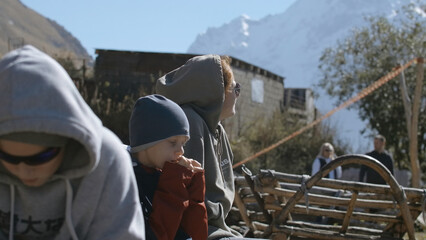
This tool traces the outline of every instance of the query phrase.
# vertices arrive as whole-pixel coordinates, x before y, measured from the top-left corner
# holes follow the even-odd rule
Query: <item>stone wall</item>
[[[282,110],[282,104],[284,91],[284,87],[282,78],[277,79],[266,76],[259,72],[233,67],[235,81],[241,83],[241,94],[237,101],[236,109],[237,113],[234,117],[228,119],[223,122],[231,139],[237,137],[243,131],[254,123],[266,118],[270,118],[275,111]]]

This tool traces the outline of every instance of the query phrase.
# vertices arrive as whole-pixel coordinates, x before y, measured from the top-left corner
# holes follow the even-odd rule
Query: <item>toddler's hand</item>
[[[189,159],[183,156],[178,159],[179,162],[177,163],[187,168],[193,172],[199,172],[203,171],[203,168],[202,168],[200,163],[192,159]]]

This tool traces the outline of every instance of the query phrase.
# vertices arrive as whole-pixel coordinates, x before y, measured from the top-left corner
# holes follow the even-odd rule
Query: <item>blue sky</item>
[[[81,42],[92,57],[96,48],[103,49],[111,49],[137,51],[184,53],[195,39],[197,35],[206,31],[208,27],[218,27],[244,14],[255,20],[259,20],[265,16],[284,12],[295,0],[217,0],[213,1],[201,0],[124,0],[118,1],[102,0],[21,0],[22,3],[42,15],[55,21],[64,27]]]

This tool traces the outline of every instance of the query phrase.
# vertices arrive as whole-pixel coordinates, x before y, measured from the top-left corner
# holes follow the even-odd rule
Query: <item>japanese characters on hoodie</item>
[[[127,239],[145,239],[143,216],[140,206],[136,184],[129,155],[122,147],[120,140],[103,125],[82,98],[67,73],[56,61],[32,46],[24,46],[5,55],[0,61],[0,137],[16,133],[28,132],[60,136],[68,139],[64,149],[65,153],[60,167],[44,185],[37,187],[30,187],[25,185],[0,163],[0,239]]]
[[[232,206],[234,195],[234,177],[232,168],[233,156],[227,135],[219,120],[225,96],[222,68],[220,56],[216,55],[205,55],[195,57],[189,60],[182,66],[168,73],[156,81],[156,92],[174,101],[181,106],[186,114],[190,124],[190,139],[186,144],[184,148],[186,157],[199,161],[205,170],[206,191],[205,200],[208,216],[208,229],[209,235],[208,239],[214,239],[222,237],[233,237],[241,235],[226,225],[225,220]]]

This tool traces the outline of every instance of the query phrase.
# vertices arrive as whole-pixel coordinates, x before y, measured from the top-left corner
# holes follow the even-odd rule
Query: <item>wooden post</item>
[[[423,83],[424,77],[423,58],[417,58],[417,65],[416,84],[413,102],[413,106],[411,124],[411,129],[409,149],[409,153],[412,171],[412,187],[419,188],[420,184],[420,180],[421,176],[419,163],[418,158],[418,138],[417,134],[418,128],[418,122],[419,114]]]
[[[256,229],[252,222],[251,221],[247,214],[247,209],[246,209],[242,199],[237,190],[235,192],[235,203],[239,210],[241,216],[246,225],[249,227],[250,231],[254,232]]]
[[[347,208],[345,217],[342,224],[342,229],[341,227],[340,233],[341,233],[345,234],[347,231],[349,226],[350,220],[351,217],[355,206],[356,200],[357,202],[358,192],[354,191],[352,194],[352,195],[348,208]]]
[[[401,71],[400,86],[401,96],[403,101],[404,111],[405,114],[407,131],[409,139],[411,138],[411,126],[412,112],[411,101],[408,92],[405,79],[404,71]],[[399,67],[402,67],[402,63],[401,66]]]

